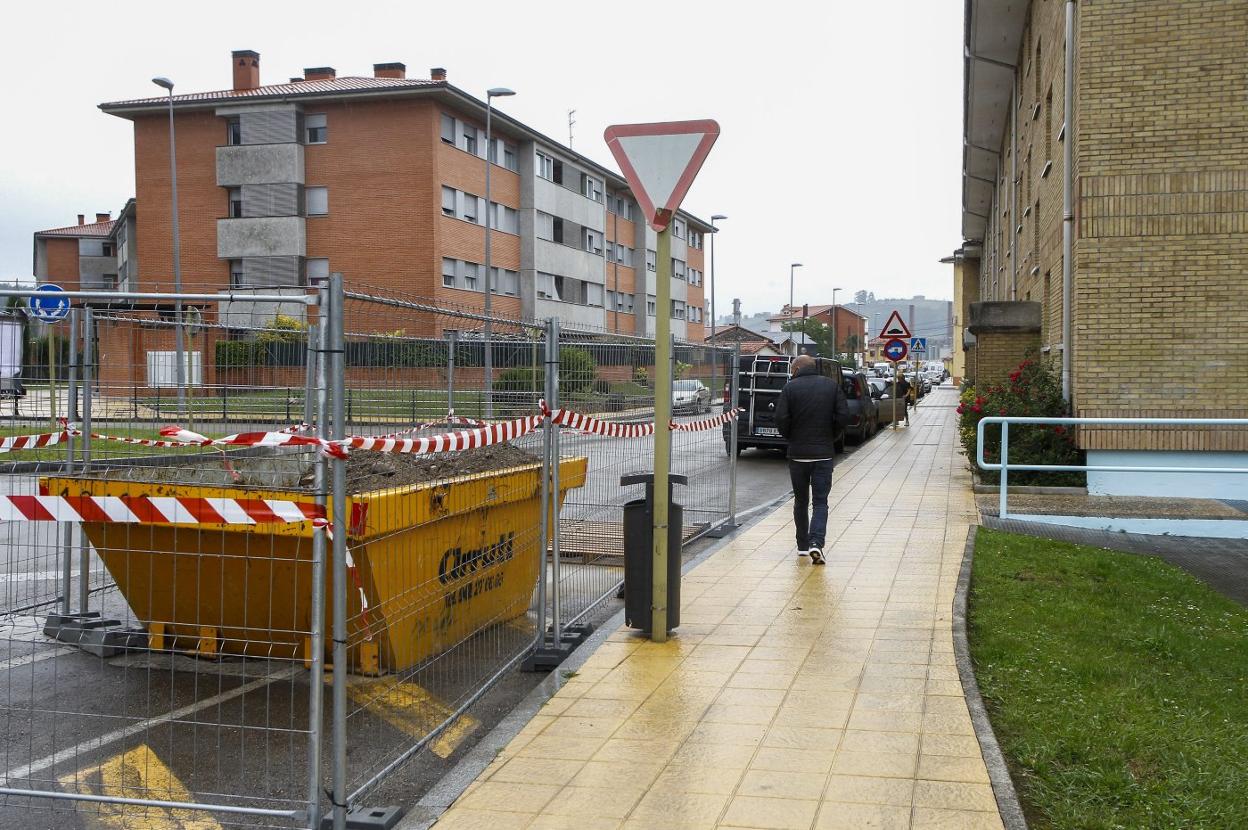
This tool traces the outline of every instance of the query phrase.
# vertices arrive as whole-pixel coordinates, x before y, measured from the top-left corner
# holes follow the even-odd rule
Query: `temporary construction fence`
[[[651,470],[653,430],[673,429],[673,468],[693,484],[682,493],[689,539],[729,522],[733,455],[724,452],[716,385],[731,364],[728,352],[678,344],[674,359],[693,396],[678,390],[675,423],[654,425],[654,343],[613,332],[560,329],[557,322],[494,318],[408,299],[344,290],[339,276],[317,290],[180,296],[185,310],[178,318],[170,295],[80,293],[50,367],[6,418],[0,515],[4,589],[0,596],[0,667],[4,672],[2,809],[95,811],[112,818],[138,812],[175,824],[209,813],[220,824],[287,827],[343,826],[350,806],[401,801],[406,761],[422,750],[448,757],[478,726],[468,710],[493,684],[539,648],[553,645],[621,587],[622,528],[623,474]],[[177,385],[176,327],[182,326],[184,388]],[[485,349],[492,355],[493,393],[485,393]]]

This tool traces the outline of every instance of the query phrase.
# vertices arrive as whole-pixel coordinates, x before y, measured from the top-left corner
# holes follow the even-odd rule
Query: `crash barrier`
[[[150,313],[75,306],[70,323],[27,334],[56,340],[64,360],[44,372],[58,384],[29,384],[1,439],[0,545],[7,568],[0,609],[0,667],[5,671],[6,769],[0,781],[0,814],[7,810],[91,810],[116,823],[137,812],[170,825],[206,815],[250,826],[311,827],[356,805],[405,802],[404,763],[421,750],[448,757],[477,729],[470,707],[502,677],[552,639],[556,644],[618,589],[622,573],[620,526],[626,493],[607,483],[617,469],[651,456],[653,392],[637,369],[653,366],[653,343],[609,333],[552,333],[553,325],[493,318],[494,393],[483,391],[481,315],[386,298],[341,298],[326,290],[210,300],[183,294],[181,386],[178,381],[178,317],[170,296],[147,297]],[[722,454],[701,452],[724,418],[702,397],[673,422],[674,470],[703,480],[704,495],[687,499],[685,535],[703,533],[728,517]],[[705,369],[704,352],[682,346],[677,361]]]

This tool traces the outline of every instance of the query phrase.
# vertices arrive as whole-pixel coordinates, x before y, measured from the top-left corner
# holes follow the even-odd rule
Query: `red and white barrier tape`
[[[359,594],[361,606],[361,620],[364,626],[367,640],[371,641],[373,639],[368,599],[356,564],[348,546],[344,546],[346,568],[348,575]],[[323,529],[327,538],[332,544],[333,538],[332,523],[326,518],[318,518],[313,521],[314,527]]]
[[[725,412],[720,415],[706,419],[685,423],[677,423],[674,419],[669,427],[674,431],[685,431],[689,432],[713,429],[736,419],[743,410],[734,408]]]
[[[41,448],[58,444],[70,437],[72,430],[64,429],[58,432],[6,437],[0,440],[0,453],[5,453],[16,450]]]
[[[178,426],[166,426],[159,431],[161,435],[191,446],[316,446],[329,456],[346,459],[346,452],[341,442],[330,441],[313,436],[298,435],[286,432],[254,432],[240,433],[216,439],[210,439],[202,435]]]
[[[281,500],[144,496],[140,495],[102,496],[0,495],[0,521],[71,521],[144,524],[234,524],[295,523],[324,518],[324,508],[312,502],[297,502]]]
[[[470,430],[462,430],[417,438],[374,438],[357,436],[343,439],[339,448],[357,449],[405,454],[426,454],[473,449],[517,439],[540,427],[543,419],[539,416],[528,416],[516,420],[488,425]]]

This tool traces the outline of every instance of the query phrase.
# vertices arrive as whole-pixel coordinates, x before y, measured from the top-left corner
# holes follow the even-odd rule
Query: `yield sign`
[[[681,203],[719,134],[719,125],[713,119],[687,121],[614,125],[605,130],[604,137],[612,154],[619,165],[650,226],[657,231],[665,230]]]
[[[908,339],[912,336],[908,328],[903,321],[898,311],[894,310],[886,322],[879,336],[884,339],[897,338],[904,338]]]

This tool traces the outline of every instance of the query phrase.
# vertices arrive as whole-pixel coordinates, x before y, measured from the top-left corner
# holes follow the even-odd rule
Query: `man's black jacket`
[[[848,404],[840,382],[818,374],[817,365],[801,370],[791,377],[782,390],[777,403],[775,419],[780,432],[788,441],[788,459],[831,459],[835,456],[834,442],[836,430],[845,426],[849,419]]]

